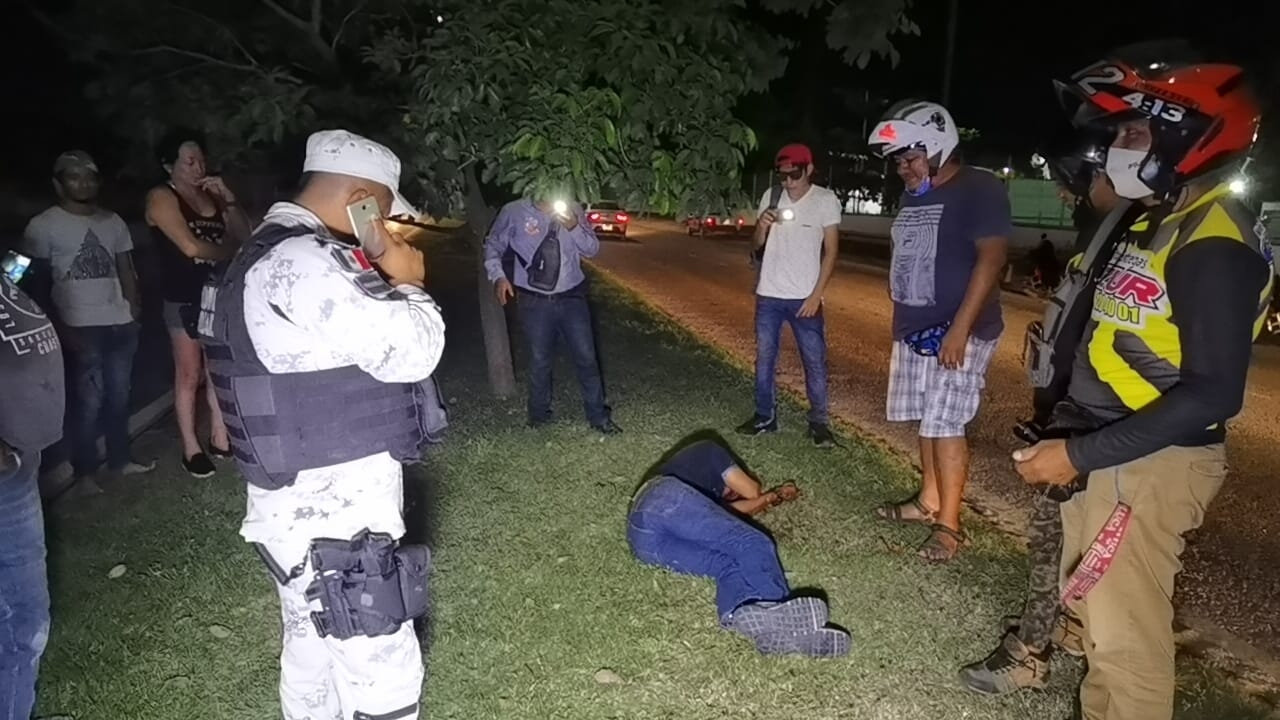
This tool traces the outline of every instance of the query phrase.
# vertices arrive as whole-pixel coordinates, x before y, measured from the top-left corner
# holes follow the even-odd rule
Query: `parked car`
[[[586,209],[587,217],[594,231],[599,235],[611,235],[626,238],[630,220],[630,216],[618,203],[611,201],[599,201],[589,205]]]
[[[746,222],[746,217],[742,214],[728,213],[710,214],[700,216],[691,216],[686,219],[686,231],[691,236],[705,236],[719,234],[740,235],[751,231]]]

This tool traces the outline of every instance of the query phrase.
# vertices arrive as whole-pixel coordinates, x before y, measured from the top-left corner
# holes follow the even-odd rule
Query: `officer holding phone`
[[[423,676],[422,657],[411,620],[425,613],[428,558],[426,546],[402,545],[402,461],[414,459],[434,412],[427,387],[444,348],[444,324],[435,302],[424,291],[424,255],[384,227],[383,216],[416,213],[398,193],[401,162],[387,147],[344,130],[315,132],[308,140],[302,189],[293,201],[275,204],[223,275],[204,290],[200,326],[214,387],[224,411],[236,462],[249,484],[247,511],[240,533],[252,543],[276,581],[284,622],[280,693],[285,717],[415,719]],[[372,258],[357,237],[379,245]]]

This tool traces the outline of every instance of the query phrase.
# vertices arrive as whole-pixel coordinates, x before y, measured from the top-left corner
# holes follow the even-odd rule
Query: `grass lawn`
[[[726,433],[750,412],[751,385],[743,373],[610,286],[596,283],[597,314],[610,398],[625,435],[604,439],[586,429],[568,362],[557,368],[559,424],[537,431],[524,429],[523,398],[495,403],[487,394],[471,262],[455,248],[440,245],[430,261],[435,291],[446,310],[450,342],[440,375],[446,395],[457,400],[449,444],[406,475],[410,531],[428,535],[436,553],[424,718],[628,718],[940,718],[1068,718],[1079,670],[1075,661],[1058,661],[1050,691],[994,700],[970,695],[953,680],[956,666],[985,654],[995,640],[1000,616],[1017,608],[1025,556],[1012,542],[971,522],[972,547],[950,567],[926,567],[913,554],[924,530],[888,527],[870,518],[873,504],[903,495],[914,482],[910,470],[870,445],[847,438],[848,448],[823,453],[807,446],[799,407],[786,407],[786,432],[753,442],[730,439],[739,456],[769,484],[794,479],[807,496],[765,516],[794,587],[821,587],[830,597],[832,619],[851,631],[855,648],[848,658],[832,661],[760,658],[746,640],[717,628],[710,582],[643,567],[631,559],[624,539],[628,497],[660,455],[692,432],[711,429]],[[40,713],[84,720],[277,719],[278,606],[268,577],[236,532],[245,505],[242,481],[225,467],[214,480],[194,482],[180,473],[173,432],[166,426],[141,438],[139,451],[162,457],[156,476],[112,488],[110,495],[49,515],[55,626],[42,671]],[[1263,712],[1233,699],[1202,668],[1183,662],[1179,718],[1263,718]],[[602,668],[615,672],[621,682],[596,682]]]

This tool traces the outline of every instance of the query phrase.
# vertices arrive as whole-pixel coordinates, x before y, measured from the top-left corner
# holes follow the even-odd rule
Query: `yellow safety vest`
[[[1152,230],[1148,213],[1137,219],[1101,277],[1095,290],[1092,314],[1076,356],[1069,393],[1072,400],[1106,422],[1139,411],[1179,382],[1182,350],[1177,326],[1173,320],[1165,270],[1172,255],[1193,242],[1207,238],[1227,238],[1241,242],[1270,260],[1256,231],[1256,218],[1232,197],[1225,182],[1185,208],[1168,215]],[[1255,340],[1263,329],[1274,283],[1272,271],[1259,299],[1254,327]]]

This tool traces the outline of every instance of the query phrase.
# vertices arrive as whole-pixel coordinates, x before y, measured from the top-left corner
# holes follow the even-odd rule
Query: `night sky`
[[[1100,57],[1110,47],[1137,40],[1181,35],[1212,57],[1242,63],[1254,70],[1255,87],[1272,98],[1280,92],[1280,0],[1218,0],[1196,3],[1179,0],[1079,0],[1069,3],[1013,2],[1009,0],[961,0],[951,109],[959,125],[979,129],[981,151],[1024,159],[1061,117],[1051,90],[1051,78],[1065,76]],[[761,132],[762,143],[790,134],[822,146],[832,127],[844,130],[844,139],[860,135],[863,122],[838,100],[840,93],[870,94],[889,100],[915,95],[936,99],[941,95],[948,0],[918,0],[910,16],[922,27],[922,36],[898,38],[903,58],[896,70],[877,60],[865,71],[848,67],[824,46],[822,24],[813,18],[773,18],[769,26],[799,42],[786,76],[768,94],[744,101],[743,115]],[[41,27],[25,20],[19,6],[0,30],[0,66],[5,77],[7,126],[23,128],[9,138],[0,176],[14,180],[36,174],[42,184],[50,158],[68,146],[100,147],[111,142],[96,129],[70,63]],[[804,118],[803,108],[810,108],[810,132],[790,126]]]

